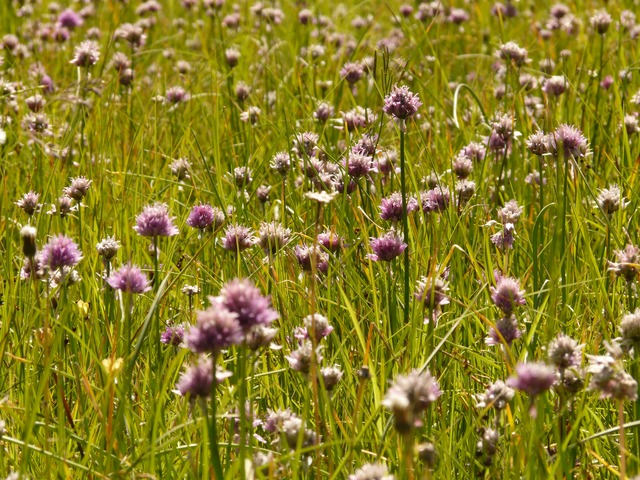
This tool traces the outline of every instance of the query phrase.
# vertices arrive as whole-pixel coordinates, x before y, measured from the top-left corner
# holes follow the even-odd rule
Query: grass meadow
[[[7,0],[0,2],[0,380],[0,478],[197,478],[398,480],[463,478],[508,479],[628,479],[640,474],[640,405],[637,401],[640,345],[639,274],[640,32],[638,0],[554,2],[541,1],[325,2],[198,0]]]

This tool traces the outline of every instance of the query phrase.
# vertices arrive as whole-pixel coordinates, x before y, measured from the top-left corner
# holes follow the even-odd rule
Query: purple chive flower
[[[165,330],[161,335],[160,342],[167,345],[178,346],[182,345],[184,338],[185,332],[185,328],[184,324],[181,324],[172,326],[172,325],[167,326]]]
[[[400,222],[404,216],[402,200],[402,194],[399,192],[394,192],[389,196],[381,200],[381,211],[380,215],[383,220],[387,220],[395,222]],[[418,201],[413,197],[409,197],[407,200],[407,214],[418,209]]]
[[[187,224],[192,227],[201,230],[214,230],[220,227],[224,220],[224,213],[219,209],[203,203],[199,205],[195,205],[192,209],[187,220]]]
[[[623,369],[620,358],[615,358],[610,354],[602,356],[588,355],[590,362],[589,366],[587,370],[591,373],[591,377],[588,389],[595,390],[600,392],[600,398],[610,398],[621,401],[636,401],[638,397],[638,385],[636,380]]]
[[[547,349],[548,357],[549,361],[561,371],[574,367],[579,367],[581,363],[581,355],[582,345],[578,345],[577,341],[562,333],[560,333],[555,339],[551,341]]]
[[[498,215],[503,225],[510,224],[515,225],[520,217],[523,211],[523,207],[520,207],[515,199],[512,199],[505,204],[504,207],[498,210]]]
[[[137,266],[130,264],[125,264],[117,271],[113,272],[107,280],[107,283],[114,289],[129,293],[140,294],[150,290],[151,289],[150,284],[146,276]]]
[[[565,158],[575,158],[584,157],[588,152],[588,141],[577,127],[571,125],[561,124],[551,136],[551,153],[556,157],[561,150]]]
[[[383,111],[387,114],[401,120],[404,120],[413,116],[422,105],[422,103],[417,94],[410,92],[407,86],[398,87],[396,84],[393,88],[390,94],[385,97]]]
[[[343,166],[345,166],[350,177],[356,179],[367,176],[371,173],[375,172],[375,166],[373,160],[370,156],[357,152],[351,152],[348,158],[343,160]]]
[[[240,325],[245,332],[255,325],[261,325],[268,326],[280,317],[278,313],[271,306],[270,298],[263,296],[260,290],[248,279],[235,279],[225,284],[221,290],[218,298],[222,306],[235,314]]]
[[[210,359],[204,358],[199,360],[196,364],[191,365],[181,376],[176,386],[180,395],[187,397],[192,400],[198,397],[206,398],[210,396],[212,384],[214,380],[213,365]],[[215,376],[216,383],[220,383],[225,379],[232,375],[230,372],[217,370]]]
[[[386,392],[382,405],[393,412],[396,429],[400,432],[408,432],[414,427],[420,424],[420,414],[426,410],[431,403],[435,402],[442,393],[437,381],[428,370],[422,371],[416,369],[405,375],[401,375],[397,376],[393,384]]]
[[[513,388],[528,393],[532,398],[550,389],[556,383],[557,379],[556,373],[553,368],[543,363],[535,362],[529,363],[521,363],[516,366],[516,376],[512,377],[507,380],[507,385]]]
[[[78,67],[88,68],[94,65],[98,62],[100,55],[99,45],[93,41],[90,40],[81,42],[78,46],[75,47],[74,56],[70,63]]]
[[[40,206],[39,202],[40,194],[32,191],[27,192],[29,193],[24,194],[22,198],[15,203],[20,208],[29,216],[33,216],[38,210]]]
[[[503,311],[506,315],[510,315],[516,306],[527,304],[523,296],[525,292],[520,289],[520,285],[518,280],[512,277],[498,276],[495,287],[491,287],[491,298],[495,305]]]
[[[294,250],[294,253],[299,264],[303,271],[311,272],[313,263],[315,263],[315,268],[320,272],[326,274],[329,266],[329,254],[317,246],[301,245],[297,245]]]
[[[51,238],[47,244],[43,247],[41,260],[43,265],[52,270],[66,268],[72,268],[79,263],[82,258],[82,254],[77,245],[72,239],[63,235],[58,235]]]
[[[253,231],[249,228],[238,224],[228,225],[225,231],[225,234],[222,240],[222,247],[227,250],[238,253],[251,247],[256,244],[257,240],[253,235]]]
[[[306,316],[303,320],[305,338],[309,338],[317,342],[328,336],[334,329],[330,324],[328,318],[320,314],[316,313],[316,314]]]
[[[449,289],[447,284],[440,276],[434,275],[424,276],[417,282],[417,288],[415,294],[415,298],[427,308],[435,310],[442,305],[446,305],[450,303],[447,293]]]
[[[513,224],[509,223],[504,225],[502,230],[495,234],[490,237],[491,242],[497,247],[501,250],[512,249],[514,244],[515,238],[515,229]]]
[[[57,22],[59,25],[72,30],[82,25],[83,23],[83,19],[76,12],[68,8],[62,11],[58,17]]]
[[[140,235],[148,237],[171,236],[178,234],[179,232],[178,228],[173,225],[173,218],[168,215],[168,208],[165,204],[159,203],[155,204],[146,206],[140,214],[136,218],[137,225],[132,228]]]
[[[359,62],[349,62],[344,65],[340,71],[340,76],[346,80],[350,84],[354,84],[363,77],[364,71],[364,65]]]
[[[262,222],[260,226],[258,243],[265,252],[267,254],[274,254],[281,249],[288,243],[291,234],[291,230],[282,226],[282,225],[276,222]]]
[[[437,212],[442,212],[446,210],[450,204],[450,193],[448,187],[435,186],[437,187],[431,189],[426,192],[420,192],[420,202],[424,213]]]
[[[304,375],[308,375],[310,371],[314,355],[315,354],[315,361],[318,365],[322,361],[323,357],[321,353],[320,347],[315,348],[315,353],[311,341],[305,341],[298,349],[285,356],[286,360],[289,362],[290,368]]]
[[[187,347],[192,351],[196,353],[210,353],[217,354],[222,350],[234,345],[240,345],[244,340],[244,335],[237,314],[226,309],[218,299],[211,297],[212,305],[205,310],[196,312],[196,325],[188,329],[184,336],[184,341]]]
[[[174,105],[189,100],[190,96],[186,90],[180,86],[173,86],[166,89],[165,96],[166,101]]]
[[[615,272],[616,275],[624,278],[628,283],[632,282],[637,278],[640,267],[640,248],[628,243],[623,250],[619,250],[614,252],[617,258],[617,262],[608,262],[609,267],[608,270]]]
[[[491,327],[488,335],[485,340],[485,343],[490,346],[495,346],[505,344],[509,346],[522,335],[522,331],[519,329],[517,320],[514,315],[507,315],[496,322],[495,326]]]
[[[92,181],[83,176],[78,177],[71,179],[71,185],[63,189],[63,194],[79,202],[86,196],[92,182]]]
[[[374,261],[383,261],[390,262],[400,255],[408,246],[399,235],[398,236],[393,229],[385,234],[378,238],[370,238],[370,244],[374,253],[367,256]]]
[[[512,41],[510,41],[500,46],[496,54],[497,57],[508,62],[513,62],[518,68],[528,62],[528,53],[526,49],[521,47],[516,43]]]
[[[475,408],[482,409],[493,408],[497,410],[503,410],[513,398],[515,394],[514,390],[508,386],[501,380],[497,380],[488,387],[485,393],[476,395],[477,403]]]
[[[605,214],[610,215],[614,213],[620,209],[622,203],[621,200],[621,196],[622,196],[620,188],[615,184],[610,187],[601,190],[596,200],[598,206]]]
[[[343,241],[341,237],[336,233],[330,230],[326,230],[325,232],[318,234],[317,240],[319,244],[329,251],[333,253],[337,252],[341,250]]]

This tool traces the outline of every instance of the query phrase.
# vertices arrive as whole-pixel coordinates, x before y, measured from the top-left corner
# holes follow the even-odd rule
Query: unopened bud
[[[37,250],[36,241],[36,236],[37,232],[35,228],[31,226],[27,225],[21,229],[20,233],[22,240],[23,250],[23,254],[28,258],[33,258],[35,255]]]

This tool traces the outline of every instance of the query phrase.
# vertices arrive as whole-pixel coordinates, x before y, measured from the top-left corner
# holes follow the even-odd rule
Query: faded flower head
[[[296,371],[304,375],[308,375],[310,371],[314,356],[315,356],[315,361],[318,365],[323,359],[320,347],[317,347],[314,352],[313,344],[307,340],[300,345],[299,348],[295,350],[285,357],[289,364],[291,369]]]
[[[140,294],[150,290],[151,289],[150,284],[146,276],[137,266],[130,264],[125,264],[117,271],[113,272],[106,282],[114,289],[129,293]]]
[[[318,342],[329,335],[333,331],[333,327],[330,324],[328,318],[321,314],[315,313],[315,314],[306,316],[303,320],[304,330],[304,338],[308,338]]]
[[[376,171],[373,159],[369,156],[363,153],[352,151],[347,159],[343,159],[343,164],[352,178],[356,179],[367,176]]]
[[[485,393],[476,395],[477,402],[476,407],[479,409],[484,409],[493,408],[497,410],[503,410],[513,398],[515,393],[513,389],[511,388],[501,380],[497,380],[488,387]]]
[[[422,303],[423,303],[426,308],[435,309],[439,306],[449,304],[450,302],[447,293],[449,289],[447,283],[438,275],[432,275],[428,276],[423,276],[417,283],[417,288],[415,294],[416,299]]]
[[[534,397],[550,389],[557,381],[556,373],[554,369],[543,363],[535,362],[528,363],[519,363],[516,367],[516,376],[508,378],[507,385],[518,390],[523,391]]]
[[[272,169],[284,177],[289,171],[291,167],[291,162],[290,155],[286,152],[279,152],[274,155],[270,165]]]
[[[83,176],[78,177],[71,179],[71,185],[63,189],[63,193],[67,196],[79,202],[85,197],[91,185],[92,181]]]
[[[596,200],[598,206],[605,214],[610,215],[619,210],[621,205],[621,192],[619,187],[615,184],[610,187],[601,190]]]
[[[398,119],[403,120],[412,117],[422,105],[422,103],[417,94],[412,93],[407,86],[403,86],[399,87],[396,85],[389,94],[385,97],[383,109],[385,113]]]
[[[171,173],[176,177],[178,181],[184,180],[185,178],[189,178],[188,174],[191,167],[191,163],[185,158],[178,158],[173,161],[170,165]]]
[[[96,249],[100,256],[106,261],[110,261],[114,257],[121,246],[120,242],[115,239],[115,237],[109,236],[102,240],[96,245]]]
[[[47,267],[52,270],[61,269],[65,267],[72,268],[76,266],[83,257],[76,243],[69,237],[62,235],[58,235],[51,238],[42,250],[42,254],[41,259],[42,265]]]
[[[612,21],[611,15],[605,10],[600,10],[595,12],[593,16],[590,19],[590,24],[598,34],[602,35],[607,32]]]
[[[264,222],[260,224],[258,244],[268,254],[274,254],[284,247],[289,242],[291,234],[291,230],[282,226],[282,225],[276,222]]]
[[[41,205],[38,202],[41,194],[30,191],[23,195],[21,199],[16,202],[16,205],[20,208],[29,216],[33,216],[37,212]]]
[[[155,204],[146,206],[140,214],[136,218],[137,225],[132,228],[140,235],[148,237],[169,236],[177,235],[179,232],[178,228],[173,223],[173,217],[169,216],[167,204],[156,203]]]
[[[364,67],[362,63],[358,62],[349,62],[344,65],[340,71],[340,76],[345,79],[348,83],[353,84],[362,78],[364,71]]]
[[[583,346],[578,344],[577,342],[565,334],[561,333],[553,340],[551,342],[548,347],[548,360],[561,371],[565,370],[572,367],[579,367],[581,363],[581,351]]]
[[[370,238],[370,244],[374,253],[367,256],[374,261],[381,261],[390,262],[400,255],[408,246],[398,234],[393,230],[391,230],[378,238]]]
[[[334,253],[340,251],[342,247],[343,242],[342,238],[336,233],[329,229],[318,234],[317,239],[318,243],[330,252]]]
[[[437,381],[428,370],[421,371],[416,369],[405,375],[401,375],[397,376],[394,383],[386,392],[382,405],[393,412],[396,429],[401,432],[407,432],[420,423],[419,415],[426,410],[431,403],[435,402],[442,393]]]
[[[329,367],[325,367],[320,370],[320,375],[326,390],[330,393],[340,381],[343,375],[343,373],[339,366],[335,365]]]
[[[388,470],[386,466],[378,463],[369,463],[364,465],[349,476],[348,480],[395,480],[394,476],[389,474]]]
[[[615,358],[610,354],[601,356],[593,355],[588,355],[590,362],[589,366],[587,370],[591,373],[591,377],[588,389],[595,390],[600,392],[600,398],[610,398],[621,401],[636,401],[638,397],[638,385],[635,379],[624,370],[620,360]]]
[[[512,199],[504,205],[504,207],[498,210],[498,215],[502,224],[505,225],[509,223],[515,225],[519,219],[523,211],[523,207],[520,207],[515,199]]]
[[[523,66],[528,60],[528,53],[526,49],[521,47],[515,42],[510,41],[506,43],[501,45],[497,51],[496,56],[508,62],[512,62],[518,67]]]
[[[23,253],[26,258],[31,258],[35,257],[37,250],[36,237],[37,239],[37,230],[33,227],[29,225],[25,225],[20,231],[21,241],[22,239]]]
[[[544,84],[542,88],[543,92],[549,95],[558,96],[562,94],[566,91],[567,87],[567,80],[564,76],[560,75],[561,76],[553,76],[547,79]]]
[[[88,68],[94,65],[98,62],[100,55],[100,50],[99,45],[94,41],[88,40],[82,42],[77,46],[75,47],[74,56],[70,63],[78,67]]]
[[[624,315],[620,324],[619,331],[620,329],[622,340],[622,345],[632,347],[634,347],[637,351],[637,347],[640,346],[640,309],[636,309],[634,312]]]
[[[249,228],[245,226],[236,224],[227,226],[222,242],[223,249],[238,253],[251,247],[256,244],[257,240],[253,235],[253,231]]]

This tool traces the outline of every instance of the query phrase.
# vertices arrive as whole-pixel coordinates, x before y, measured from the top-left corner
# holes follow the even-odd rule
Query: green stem
[[[409,239],[409,228],[408,223],[407,200],[406,177],[405,152],[405,138],[404,125],[402,125],[400,129],[400,150],[401,172],[401,185],[403,217],[403,230],[404,242],[408,245]],[[404,252],[404,308],[404,325],[408,324],[409,320],[409,281],[410,277],[409,266],[409,247],[407,247]]]
[[[211,387],[211,416],[208,420],[208,424],[210,459],[214,471],[215,479],[220,480],[224,479],[224,475],[218,449],[217,416],[217,408],[216,389],[217,385],[216,374],[216,356],[214,355],[211,360],[212,361],[213,375],[213,379]],[[206,400],[202,400],[201,407],[205,416],[207,415]]]

